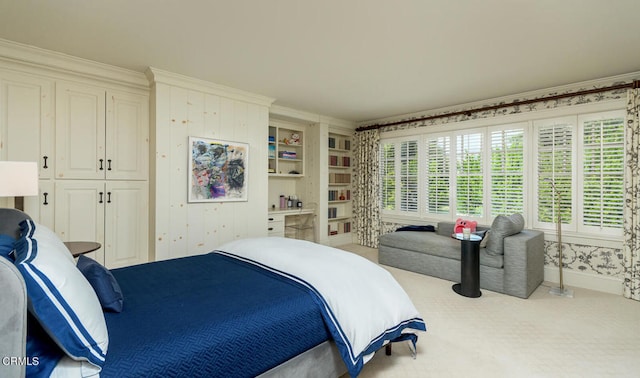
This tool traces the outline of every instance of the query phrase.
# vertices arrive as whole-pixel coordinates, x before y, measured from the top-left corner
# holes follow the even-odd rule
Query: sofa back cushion
[[[493,255],[504,255],[504,238],[519,233],[524,227],[524,217],[520,214],[514,214],[510,216],[500,215],[495,218],[489,231],[486,249],[488,254]]]

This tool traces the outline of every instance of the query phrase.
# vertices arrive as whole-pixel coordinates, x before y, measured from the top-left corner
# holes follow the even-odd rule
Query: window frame
[[[578,154],[577,167],[577,176],[579,181],[584,184],[584,163],[585,159],[584,148],[584,124],[589,121],[619,118],[623,118],[623,128],[626,123],[626,111],[622,110],[611,110],[613,111],[601,112],[583,113],[577,115],[578,137],[579,148],[584,153]],[[583,184],[578,186],[578,199],[575,204],[578,212],[579,217],[576,221],[577,232],[582,233],[600,233],[608,236],[623,237],[623,227],[617,228],[609,227],[591,226],[584,224],[584,210],[585,188]],[[626,130],[623,129],[622,152],[622,178],[623,182],[622,195],[622,207],[624,210],[624,190],[626,159]]]
[[[575,117],[594,114],[598,116],[609,112],[626,116],[624,99],[613,99],[607,101],[552,108],[542,108],[525,112],[517,112],[491,117],[437,124],[431,126],[381,132],[381,143],[391,140],[403,138],[427,138],[427,136],[448,135],[480,128],[489,130],[522,126],[524,127],[524,188],[523,215],[525,219],[525,227],[545,232],[547,240],[554,240],[556,231],[555,222],[536,222],[537,214],[537,143],[534,123],[554,118]],[[404,224],[418,223],[423,224],[434,224],[439,221],[455,221],[457,216],[450,214],[430,214],[426,212],[426,187],[425,180],[420,180],[421,184],[419,195],[424,197],[420,201],[421,212],[417,214],[403,214],[381,211],[381,219],[385,222]],[[563,239],[568,242],[585,243],[602,246],[618,246],[622,238],[619,233],[593,232],[576,224],[572,229],[563,224]],[[490,225],[493,220],[490,198],[485,200],[485,219],[473,219],[482,224]],[[572,189],[572,208],[578,210],[578,193],[582,193],[581,187]],[[484,162],[490,165],[490,139],[487,143],[487,157]],[[582,167],[582,156],[573,159],[575,167]],[[426,141],[418,145],[426,152]],[[582,219],[582,207],[576,215]],[[575,136],[582,135],[581,130],[574,132]],[[485,188],[485,194],[490,195],[490,188]],[[573,179],[574,186],[582,179]],[[579,149],[573,148],[572,154],[577,154]],[[421,175],[426,178],[426,172],[422,168]],[[626,160],[626,140],[623,148]],[[487,138],[491,137],[490,131],[487,131]],[[578,177],[575,168],[573,176]],[[455,204],[450,205],[455,212]],[[582,142],[577,140],[573,144]],[[451,189],[455,184],[451,182]],[[456,149],[452,144],[451,149]],[[623,176],[628,174],[624,171]]]

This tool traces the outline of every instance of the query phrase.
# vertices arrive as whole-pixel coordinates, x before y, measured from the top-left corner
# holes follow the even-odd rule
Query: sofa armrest
[[[0,376],[7,377],[25,377],[25,364],[5,359],[16,358],[23,358],[26,354],[27,308],[27,301],[26,286],[21,274],[11,262],[0,256],[0,310],[0,357],[5,360],[0,361]]]
[[[504,292],[522,298],[528,298],[531,293],[537,288],[544,278],[544,235],[542,232],[533,230],[524,230],[519,233],[504,238]]]

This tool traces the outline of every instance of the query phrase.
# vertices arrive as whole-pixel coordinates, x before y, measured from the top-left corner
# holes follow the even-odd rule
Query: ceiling
[[[0,38],[6,39],[142,72],[149,66],[275,98],[279,105],[351,121],[362,121],[438,108],[604,77],[640,71],[640,0],[395,0],[391,1],[375,0],[107,0],[0,0]]]

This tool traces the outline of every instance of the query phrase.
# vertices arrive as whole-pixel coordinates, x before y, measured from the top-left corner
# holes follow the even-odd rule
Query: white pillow
[[[100,303],[92,287],[75,265],[72,255],[57,235],[44,226],[35,224],[32,220],[21,221],[21,236],[15,244],[15,264],[25,279],[27,290],[29,311],[37,318],[44,329],[69,357],[82,362],[82,376],[93,375],[100,372],[105,360],[108,344],[108,336],[106,324]]]

